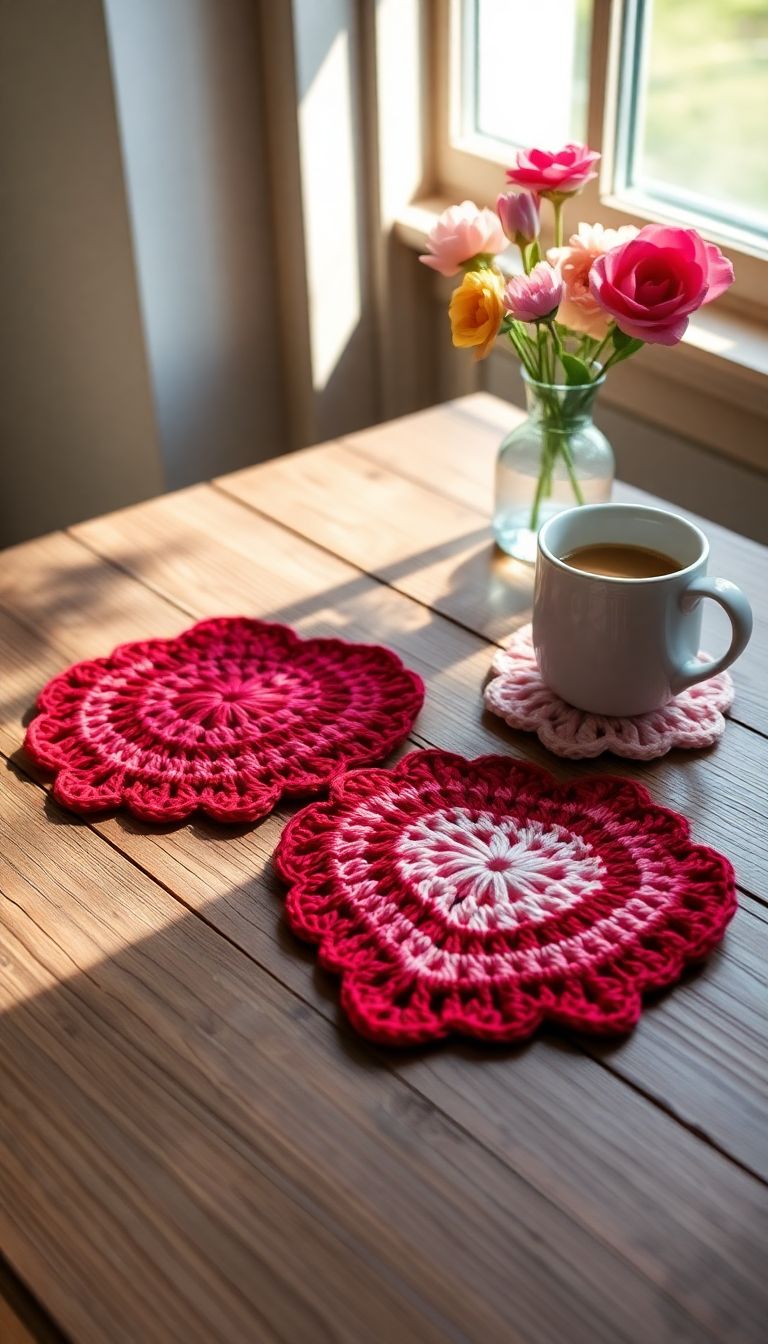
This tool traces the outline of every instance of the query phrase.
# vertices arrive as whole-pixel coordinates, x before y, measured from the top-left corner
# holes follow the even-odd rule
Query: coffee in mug
[[[538,534],[533,617],[533,643],[542,679],[565,701],[585,711],[610,716],[632,716],[660,708],[681,691],[724,670],[743,652],[751,635],[752,613],[745,595],[729,580],[706,577],[709,543],[698,526],[667,510],[632,504],[583,505],[554,515]],[[703,597],[713,598],[728,613],[733,631],[729,649],[719,658],[704,664],[698,659]]]
[[[600,576],[630,578],[651,578],[674,572],[680,568],[679,564],[670,557],[641,546],[603,543],[578,548],[562,558],[572,568]]]

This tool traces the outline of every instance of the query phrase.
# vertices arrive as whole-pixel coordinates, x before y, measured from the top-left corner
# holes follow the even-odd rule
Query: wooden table
[[[719,747],[636,767],[626,762],[562,763],[481,711],[480,691],[493,651],[530,612],[530,573],[491,550],[488,525],[492,453],[519,412],[481,395],[156,500],[17,547],[1,556],[0,603],[3,674],[0,876],[2,895],[2,1245],[12,1270],[46,1312],[48,1338],[139,1344],[167,1341],[395,1344],[470,1341],[475,1344],[704,1344],[768,1339],[768,1079],[766,813],[768,711],[768,551],[712,525],[712,570],[742,583],[756,607],[756,636],[736,671],[737,700]],[[497,750],[545,763],[562,777],[609,770],[644,780],[655,797],[690,816],[695,837],[722,849],[737,866],[741,907],[722,948],[702,970],[648,1008],[632,1037],[610,1045],[546,1034],[520,1050],[459,1043],[401,1054],[367,1046],[338,1014],[336,984],[287,930],[270,858],[290,807],[254,827],[230,830],[204,821],[154,829],[123,815],[86,823],[61,810],[18,748],[37,688],[65,665],[137,637],[172,635],[203,615],[245,613],[293,623],[301,632],[388,643],[426,680],[428,696],[410,745],[437,744],[469,756]],[[5,1307],[4,1339],[31,1338],[11,1305]]]

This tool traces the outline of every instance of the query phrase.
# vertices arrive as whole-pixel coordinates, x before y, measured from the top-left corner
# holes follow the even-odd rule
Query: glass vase
[[[571,386],[535,382],[524,372],[528,418],[502,441],[497,460],[493,531],[497,544],[508,554],[527,563],[535,563],[537,531],[555,513],[578,504],[606,502],[610,499],[615,465],[611,444],[593,422],[592,414],[595,398],[604,378],[585,385]]]

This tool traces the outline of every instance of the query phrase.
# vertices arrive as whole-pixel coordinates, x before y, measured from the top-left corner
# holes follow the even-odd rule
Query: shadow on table
[[[337,630],[355,638],[396,643],[400,634],[414,635],[414,624],[403,620],[403,597],[423,619],[418,623],[424,627],[446,617],[455,625],[463,626],[480,643],[503,640],[514,627],[530,618],[534,570],[508,557],[493,544],[487,527],[470,532],[304,598],[254,613],[262,619],[290,623],[303,622],[316,613],[335,613],[338,618]],[[437,567],[444,571],[439,581],[408,585],[402,581]],[[366,598],[370,601],[371,620],[361,621],[361,603],[367,614]],[[396,603],[386,597],[386,588],[392,588],[400,595]],[[304,635],[312,633],[311,628],[301,628]],[[372,588],[372,579],[381,587]],[[450,566],[445,563],[455,559],[456,563]]]
[[[351,1253],[362,1294],[395,1280],[396,1297],[419,1301],[419,1259],[426,1227],[430,1257],[450,1268],[463,1292],[489,1288],[488,1256],[529,1273],[517,1228],[546,1230],[549,1275],[574,1238],[573,1213],[557,1203],[558,1180],[571,1190],[585,1152],[610,1209],[628,1169],[642,1163],[646,1182],[660,1154],[646,1152],[645,1135],[622,1132],[622,1117],[663,1126],[657,1109],[611,1078],[626,1042],[607,1045],[547,1033],[513,1049],[463,1041],[405,1051],[373,1047],[355,1035],[338,1011],[338,980],[317,968],[316,951],[295,939],[283,921],[284,890],[270,864],[278,817],[238,833],[206,822],[174,829],[186,844],[175,852],[167,829],[139,831],[130,821],[97,838],[89,821],[68,818],[11,766],[0,811],[0,884],[8,902],[4,1014],[0,1018],[6,1106],[13,1121],[14,1156],[3,1195],[17,1215],[8,1252],[32,1269],[31,1287],[40,1288],[45,1263],[45,1303],[73,1333],[126,1307],[137,1338],[179,1310],[213,1338],[243,1338],[244,1318],[274,1326],[293,1310],[293,1338],[326,1339],[323,1282]],[[688,1096],[690,1115],[719,1106],[732,1082],[726,1059],[716,1075]],[[749,1078],[738,1101],[742,1150],[758,1152],[763,1139],[761,1109],[748,1112]],[[741,1203],[739,1236],[729,1228],[730,1264],[739,1265],[755,1240],[750,1207]],[[600,1134],[590,1135],[589,1117],[603,1126],[611,1099],[625,1099],[602,1164]],[[674,1049],[677,1013],[647,1038],[651,1049]],[[395,1270],[380,1236],[382,1226],[396,1231],[403,1252]],[[689,974],[683,989],[689,1023],[697,1021],[690,995],[700,978]],[[689,1042],[680,1066],[693,1077],[701,1059]],[[677,1235],[673,1226],[657,1233],[672,1256]],[[580,1224],[590,1257],[601,1244]],[[725,972],[727,957],[714,956],[708,970]],[[448,1294],[442,1328],[455,1324]],[[603,1062],[597,1070],[583,1049]]]

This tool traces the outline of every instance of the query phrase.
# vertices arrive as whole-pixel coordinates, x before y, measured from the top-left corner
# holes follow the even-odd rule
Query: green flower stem
[[[549,494],[551,477],[551,468],[549,462],[549,435],[545,433],[542,460],[542,467],[538,479],[532,506],[530,521],[530,530],[534,532],[538,530],[540,508],[543,498]]]
[[[615,363],[622,362],[636,353],[642,348],[643,344],[642,340],[625,338],[620,345],[614,339],[614,344],[615,348],[602,368],[602,374],[606,373]]]
[[[539,370],[537,382],[545,383],[549,381],[545,360],[546,356],[545,341],[541,323],[538,323],[536,329],[539,363]]]
[[[591,359],[592,363],[598,362],[603,350],[612,338],[612,331],[609,331],[599,344],[592,354]]]
[[[602,367],[602,373],[604,374],[611,368],[614,363],[622,361],[626,356],[626,350],[615,349],[613,351]]]
[[[563,244],[563,200],[556,195],[551,198],[553,207],[554,217],[554,230],[555,246],[560,248]]]
[[[562,442],[560,446],[576,501],[579,505],[583,505],[585,501],[581,487],[575,472],[575,467],[570,447],[567,437],[567,433],[564,433]]]
[[[569,440],[569,423],[578,417],[587,401],[593,396],[593,388],[591,384],[585,386],[584,392],[575,405],[571,404],[567,416],[553,386],[545,394],[541,388],[538,393],[542,411],[542,452],[541,467],[532,504],[529,526],[534,533],[538,528],[542,504],[552,493],[554,469],[558,454],[562,455],[575,501],[578,505],[585,504],[584,495],[576,471]],[[557,334],[553,332],[553,344]]]
[[[543,363],[544,375],[542,381],[551,384],[556,382],[553,355],[552,349],[548,338],[551,333],[551,322],[540,321],[537,326],[543,353]]]
[[[524,245],[520,248],[524,271],[528,275],[534,267],[541,258],[540,246],[537,240],[533,240],[531,243]]]
[[[553,320],[548,323],[551,335],[556,354],[552,365],[556,365],[556,359],[564,353],[562,341],[556,324]],[[553,382],[555,381],[553,377]]]
[[[513,323],[508,330],[507,334],[527,373],[534,381],[538,381],[538,371],[534,362],[531,357],[531,345],[527,338],[518,328],[518,324]]]

